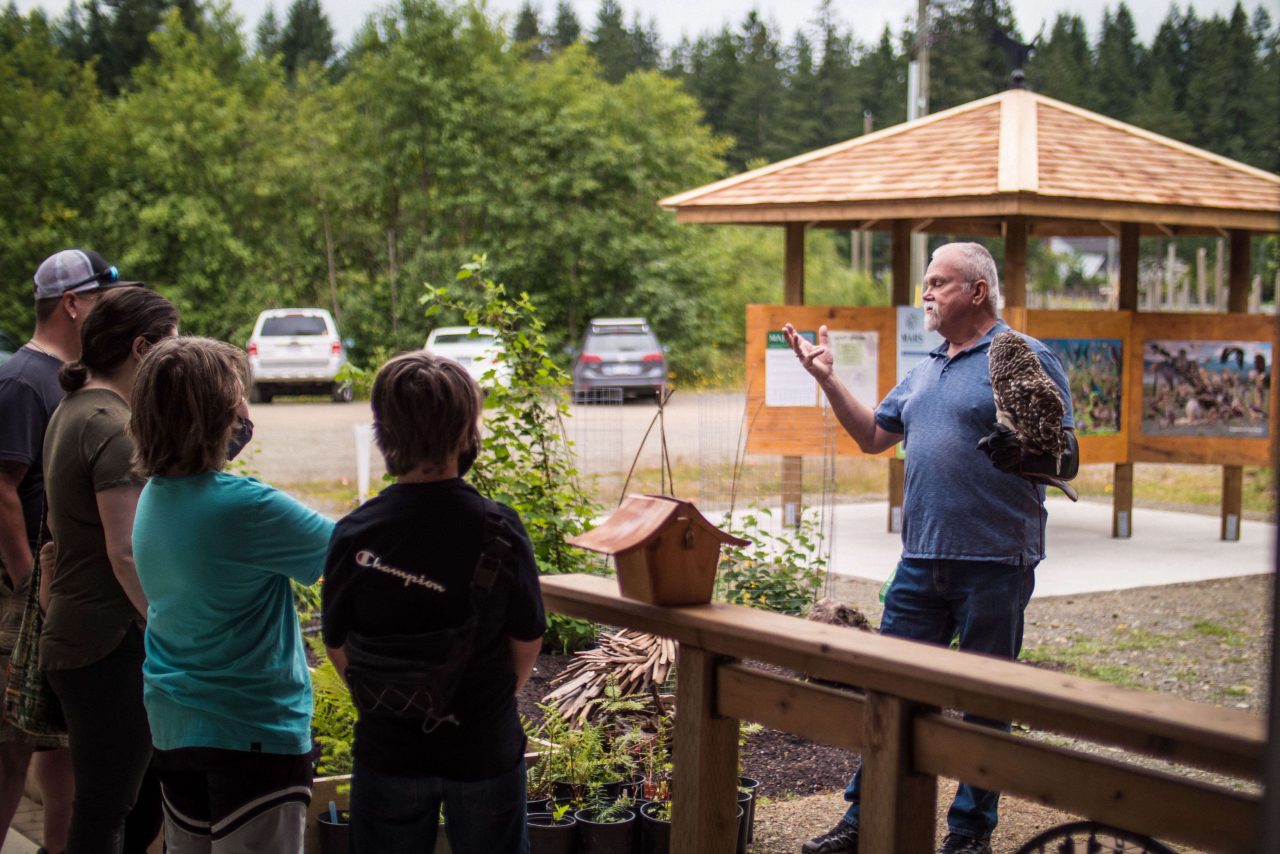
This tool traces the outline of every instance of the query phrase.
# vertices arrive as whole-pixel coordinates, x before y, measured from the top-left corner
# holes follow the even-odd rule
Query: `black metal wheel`
[[[1121,854],[1177,854],[1173,849],[1147,836],[1096,822],[1088,821],[1077,821],[1051,828],[1037,835],[1018,849],[1017,854]]]

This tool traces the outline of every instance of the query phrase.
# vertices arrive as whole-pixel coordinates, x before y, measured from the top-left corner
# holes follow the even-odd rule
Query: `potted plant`
[[[570,808],[568,804],[554,806],[546,812],[530,813],[527,820],[531,854],[572,854],[574,848],[576,820],[569,812]]]
[[[659,800],[650,800],[641,805],[639,812],[640,854],[669,854],[670,846],[671,800],[668,798]]]
[[[630,809],[631,801],[623,796],[611,801],[603,799],[595,801],[573,813],[577,823],[578,854],[631,854],[636,818],[635,812]]]

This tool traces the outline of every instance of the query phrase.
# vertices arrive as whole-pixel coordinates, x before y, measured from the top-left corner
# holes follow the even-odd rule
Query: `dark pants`
[[[67,723],[75,789],[67,849],[68,854],[120,854],[125,851],[126,819],[130,826],[130,850],[142,851],[155,836],[160,824],[159,800],[154,799],[132,816],[152,757],[151,738],[142,696],[142,665],[144,657],[142,632],[132,625],[116,649],[100,660],[81,668],[47,671],[46,675],[63,708]]]
[[[446,834],[452,851],[461,854],[525,854],[529,851],[526,823],[526,771],[523,759],[509,772],[487,780],[467,782],[432,776],[404,777],[379,773],[356,761],[352,779],[350,851],[354,854],[417,854],[433,851],[443,804]]]
[[[1022,647],[1025,609],[1035,587],[1034,567],[975,561],[903,559],[886,595],[880,633],[889,636],[918,640],[945,646],[958,636],[960,650],[1016,659]],[[948,831],[972,838],[987,839],[997,825],[999,793],[960,783],[948,814]],[[860,821],[861,767],[846,788],[845,799],[850,803],[843,820],[856,826]],[[1008,731],[1009,724],[965,714],[965,721]]]

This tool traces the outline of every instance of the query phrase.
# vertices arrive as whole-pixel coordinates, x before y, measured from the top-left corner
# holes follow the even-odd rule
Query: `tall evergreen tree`
[[[550,34],[550,41],[552,49],[561,50],[575,43],[581,38],[582,30],[580,22],[572,5],[568,0],[558,0],[555,17]]]
[[[1190,120],[1177,106],[1177,94],[1163,67],[1158,67],[1154,70],[1151,87],[1139,97],[1135,110],[1130,119],[1132,124],[1172,138],[1187,142],[1191,141],[1194,129]]]
[[[779,45],[770,27],[753,9],[744,19],[738,41],[738,58],[740,75],[727,111],[725,131],[737,141],[730,153],[731,160],[744,165],[759,158],[773,160],[796,153],[786,139],[788,135],[783,122],[786,94],[784,88]]]
[[[1019,38],[1007,0],[967,0],[962,3],[952,3],[937,7],[930,23],[931,42],[930,59],[929,112],[934,112],[964,103],[1008,88],[1013,68],[1006,53],[996,45],[997,30],[1015,39]]]
[[[1047,39],[1042,40],[1030,61],[1027,71],[1029,85],[1035,90],[1066,102],[1089,108],[1094,107],[1095,99],[1090,85],[1091,53],[1085,22],[1079,16],[1061,12],[1057,17]]]
[[[1260,106],[1255,99],[1258,88],[1256,78],[1260,70],[1258,47],[1248,19],[1241,5],[1237,3],[1228,20],[1216,15],[1202,26],[1195,62],[1196,73],[1189,83],[1187,97],[1187,113],[1194,123],[1196,144],[1229,157],[1249,162],[1263,154],[1254,150],[1254,128],[1259,120],[1257,112]],[[1276,145],[1274,137],[1269,144]]]
[[[685,85],[693,93],[703,109],[708,123],[717,134],[729,134],[728,117],[730,104],[738,87],[742,71],[738,55],[739,38],[726,24],[716,34],[700,36],[690,49],[688,71]]]
[[[633,18],[633,23],[627,33],[633,67],[633,70],[653,70],[659,67],[662,51],[662,46],[656,20],[652,19],[646,24],[637,13]]]
[[[547,55],[546,40],[541,30],[539,10],[530,0],[526,0],[522,4],[515,21],[512,34],[513,41],[523,46],[528,52],[528,56],[536,59],[543,58]]]
[[[863,55],[855,70],[859,90],[864,93],[863,108],[871,113],[875,127],[882,128],[903,122],[906,117],[908,55],[897,46],[890,28],[886,25],[875,47]]]
[[[588,43],[590,51],[600,65],[602,77],[613,84],[619,82],[636,67],[632,46],[625,24],[621,5],[615,0],[601,0],[597,13],[596,23]]]
[[[335,58],[334,31],[318,0],[294,0],[288,11],[285,25],[280,36],[280,49],[284,68],[291,75],[313,62],[325,67]]]
[[[1193,9],[1189,7],[1185,14],[1180,12],[1176,4],[1171,6],[1154,37],[1150,51],[1149,62],[1151,77],[1151,90],[1155,89],[1159,75],[1163,75],[1165,83],[1173,92],[1173,105],[1179,110],[1184,109],[1186,101],[1186,87],[1194,72],[1192,65],[1194,53],[1194,41],[1198,33],[1198,23]]]
[[[858,83],[854,65],[854,46],[852,34],[842,28],[832,8],[831,0],[823,0],[819,7],[817,25],[819,40],[820,59],[815,74],[815,81],[818,106],[818,124],[816,145],[826,145],[861,134],[863,127],[863,93]]]
[[[256,49],[259,55],[269,58],[278,54],[281,49],[281,32],[274,5],[269,3],[255,31],[255,39]]]
[[[1108,9],[1104,14],[1102,28],[1097,48],[1093,84],[1098,98],[1097,109],[1105,114],[1121,120],[1128,120],[1133,112],[1138,94],[1146,89],[1145,67],[1145,48],[1137,41],[1134,21],[1127,5],[1122,1],[1113,15]]]

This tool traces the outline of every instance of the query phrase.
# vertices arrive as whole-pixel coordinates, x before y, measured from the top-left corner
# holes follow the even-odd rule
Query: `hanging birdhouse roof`
[[[785,160],[660,200],[660,206],[675,211],[679,222],[700,223],[776,224],[795,222],[824,226],[874,227],[881,220],[904,219],[936,221],[967,221],[977,226],[1012,216],[1029,216],[1033,233],[1107,233],[1099,223],[1139,222],[1146,232],[1196,233],[1227,229],[1280,232],[1280,176],[1025,89],[1013,89]]]
[[[565,539],[568,544],[608,555],[625,553],[647,545],[659,537],[668,526],[678,521],[691,520],[694,529],[714,538],[723,544],[739,546],[746,545],[748,541],[728,534],[709,522],[690,502],[663,496],[643,495],[627,497],[618,509],[600,525],[579,535]]]

